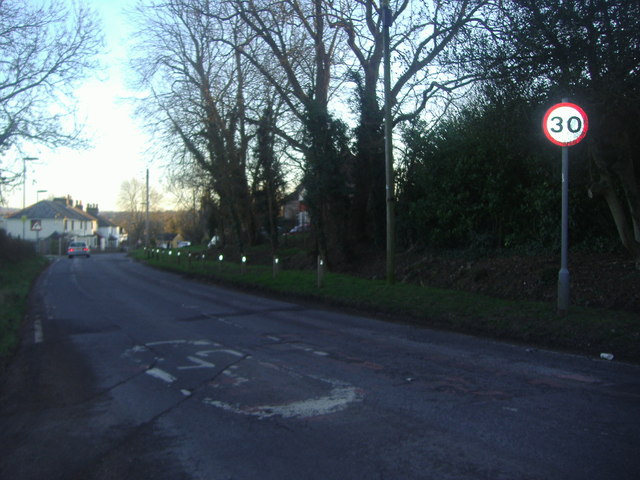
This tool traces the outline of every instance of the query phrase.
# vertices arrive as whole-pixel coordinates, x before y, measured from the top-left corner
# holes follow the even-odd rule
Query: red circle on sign
[[[580,142],[585,137],[588,130],[588,117],[582,108],[575,104],[567,102],[563,102],[552,106],[546,113],[543,119],[542,124],[543,130],[547,138],[553,143],[560,146],[566,147],[574,145]]]

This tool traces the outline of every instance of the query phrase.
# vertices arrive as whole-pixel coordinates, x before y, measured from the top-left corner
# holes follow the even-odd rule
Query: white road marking
[[[44,341],[44,337],[42,323],[40,318],[38,315],[34,321],[34,342],[37,344],[41,343]]]
[[[249,382],[249,379],[235,374],[230,369],[223,372],[223,375],[229,378],[233,382],[233,386],[236,386]]]
[[[182,366],[178,366],[177,369],[180,370],[196,369],[203,368],[215,368],[215,364],[206,361],[197,357],[192,356],[188,356],[186,358],[197,365]]]
[[[187,340],[170,340],[166,341],[163,341],[151,342],[144,344],[147,346],[156,346],[170,344],[182,344],[187,343]]]
[[[195,340],[178,339],[174,340],[170,340],[151,342],[144,344],[147,346],[155,346],[177,344],[182,344],[199,345],[197,346],[204,345],[209,345],[218,346],[219,344],[206,339]]]
[[[161,369],[155,367],[150,369],[146,370],[146,373],[153,377],[161,380],[165,382],[170,384],[177,380],[176,378],[169,373]]]
[[[246,356],[242,353],[235,350],[229,349],[213,349],[211,350],[205,350],[196,352],[196,356],[197,355],[201,357],[206,357],[211,353],[226,353],[240,357]]]
[[[203,399],[203,403],[219,408],[229,412],[266,419],[276,416],[284,418],[306,418],[334,413],[344,410],[351,403],[360,400],[360,396],[356,388],[349,386],[334,387],[328,395],[289,403],[280,405],[268,405],[252,407],[248,406],[244,407],[237,405],[233,405],[208,398]]]

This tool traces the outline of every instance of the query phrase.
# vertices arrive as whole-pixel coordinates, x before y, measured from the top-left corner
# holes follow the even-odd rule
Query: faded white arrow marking
[[[188,356],[186,358],[197,365],[182,366],[178,366],[177,369],[180,370],[196,369],[203,368],[215,368],[215,364],[209,362],[200,358],[193,356]]]

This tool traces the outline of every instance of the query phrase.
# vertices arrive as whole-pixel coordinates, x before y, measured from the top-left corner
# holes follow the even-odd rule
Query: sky
[[[128,51],[127,46],[130,42],[131,27],[125,15],[124,8],[129,8],[136,3],[132,0],[79,0],[97,11],[102,19],[107,53],[101,56],[106,69],[89,77],[77,91],[76,97],[79,103],[79,117],[85,125],[85,136],[89,138],[93,148],[78,151],[66,149],[49,150],[41,147],[24,148],[28,157],[38,157],[37,161],[27,162],[26,199],[27,207],[39,200],[68,195],[84,204],[98,204],[101,211],[118,210],[117,199],[123,182],[135,178],[144,182],[147,168],[149,168],[151,186],[161,192],[162,169],[153,160],[148,152],[150,137],[143,129],[139,120],[133,117],[133,106],[125,99],[137,94],[126,86]],[[23,199],[22,187],[18,186],[8,197],[8,207],[21,208]],[[38,189],[47,191],[38,193]]]

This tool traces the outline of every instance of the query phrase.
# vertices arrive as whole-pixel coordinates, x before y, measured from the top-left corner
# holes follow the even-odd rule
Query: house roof
[[[98,227],[116,227],[117,225],[108,219],[99,215],[93,215],[98,221]]]
[[[162,241],[173,241],[177,235],[176,233],[161,233],[163,234],[158,234],[156,237],[157,240]]]
[[[47,200],[43,200],[7,216],[6,219],[19,219],[24,216],[30,219],[63,219],[91,221],[96,219],[86,212],[78,208],[68,206],[60,202]]]

